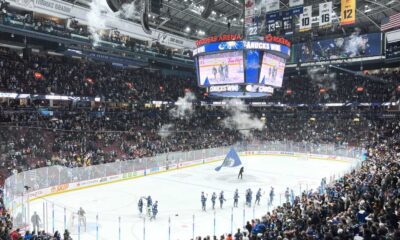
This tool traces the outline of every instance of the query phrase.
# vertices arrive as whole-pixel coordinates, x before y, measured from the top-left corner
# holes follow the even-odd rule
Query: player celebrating
[[[84,230],[86,233],[86,219],[85,214],[86,214],[82,207],[81,206],[77,213],[78,215],[78,220],[79,226],[83,226],[82,225],[84,226]]]
[[[239,196],[238,189],[236,189],[234,195],[233,200],[234,198],[234,207],[238,207],[238,202]]]
[[[262,195],[261,193],[261,189],[260,187],[256,194],[255,206],[256,204],[259,205],[260,205],[260,199]]]
[[[223,206],[224,201],[226,201],[226,199],[224,197],[224,191],[221,191],[220,196],[219,194],[220,207],[222,210]]]
[[[215,209],[215,205],[217,197],[216,193],[214,191],[211,198],[212,204],[212,209],[214,210]]]
[[[143,202],[142,198],[140,198],[138,203],[138,207],[140,214],[142,214],[143,208]]]
[[[204,196],[204,192],[202,192],[201,195],[202,211],[206,211],[206,203],[207,199],[205,195]]]

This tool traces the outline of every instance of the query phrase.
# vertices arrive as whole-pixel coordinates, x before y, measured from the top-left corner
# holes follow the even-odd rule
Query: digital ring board
[[[264,97],[273,93],[274,88],[280,88],[282,84],[286,61],[290,56],[290,42],[285,39],[268,35],[264,39],[252,41],[242,40],[240,35],[224,35],[217,37],[211,37],[197,41],[197,47],[193,52],[196,67],[198,83],[199,87],[207,88],[210,97],[234,97],[243,98]]]

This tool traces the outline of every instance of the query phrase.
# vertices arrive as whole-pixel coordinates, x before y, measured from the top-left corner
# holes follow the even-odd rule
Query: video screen
[[[220,84],[237,84],[244,83],[244,76],[243,55],[243,51],[234,51],[232,52],[228,52],[209,55],[199,56],[198,65],[199,63],[199,76],[200,74],[199,83],[200,86],[206,86]]]
[[[268,53],[264,53],[262,61],[262,66],[261,66],[259,82],[260,84],[269,85],[275,87],[281,87],[282,85],[283,78],[285,66],[285,59],[282,58]]]

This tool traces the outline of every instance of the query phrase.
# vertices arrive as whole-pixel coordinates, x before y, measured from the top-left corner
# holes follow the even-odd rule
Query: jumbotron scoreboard
[[[290,56],[290,51],[291,43],[287,40],[283,38],[269,35],[253,40],[243,40],[241,34],[230,34],[210,37],[196,41],[196,48],[193,52],[199,87],[206,88],[210,97],[225,97],[248,98],[266,97],[272,94],[275,88],[280,88],[282,84],[286,61]]]

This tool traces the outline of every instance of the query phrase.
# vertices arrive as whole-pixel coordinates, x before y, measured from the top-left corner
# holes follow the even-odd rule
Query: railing
[[[38,210],[43,222],[41,228],[51,232],[61,228],[69,229],[80,238],[81,230],[76,217],[74,222],[74,214],[78,209],[70,209],[47,199],[48,196],[76,189],[143,176],[163,171],[185,167],[198,164],[203,164],[223,159],[230,147],[217,148],[183,152],[173,152],[147,158],[135,159],[99,165],[77,168],[70,168],[59,166],[54,166],[27,171],[9,177],[5,183],[5,194],[6,206],[11,212],[14,217],[14,226],[21,227],[27,227],[31,225],[30,218],[32,214],[31,209]],[[345,159],[349,164],[348,170],[355,168],[360,164],[363,153],[363,149],[332,145],[320,145],[305,143],[283,142],[250,143],[242,143],[234,146],[237,152],[248,155],[255,154],[269,154],[286,155],[304,159],[315,158]],[[98,222],[99,215],[95,213],[88,213],[86,217],[91,218],[92,230],[98,235],[99,227]],[[277,196],[269,208],[281,204],[284,198],[283,191],[277,192]],[[302,190],[308,190],[308,184],[299,182],[295,189],[296,196],[300,194]],[[333,173],[328,181],[344,173]],[[247,212],[247,216],[259,214],[254,208],[252,214]],[[121,216],[107,216],[107,218],[115,218],[121,221]],[[243,207],[244,221],[247,210]],[[193,218],[193,227],[196,223],[195,218]],[[31,207],[32,204],[41,206]],[[232,208],[232,217],[235,212]],[[92,239],[99,239],[98,236]],[[142,236],[136,239],[143,239]],[[125,220],[127,216],[122,216]],[[214,213],[214,222],[216,217]]]

